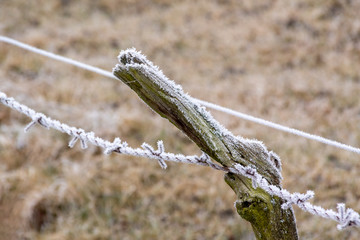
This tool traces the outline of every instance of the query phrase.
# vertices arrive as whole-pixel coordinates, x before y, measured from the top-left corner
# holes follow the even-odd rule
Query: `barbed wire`
[[[180,154],[175,154],[166,152],[162,141],[157,141],[157,149],[146,143],[142,144],[141,148],[133,148],[119,138],[115,138],[113,142],[108,141],[96,136],[93,132],[87,132],[80,128],[72,127],[57,120],[55,120],[24,105],[9,97],[4,93],[0,91],[0,102],[6,106],[26,115],[33,120],[23,130],[27,132],[35,125],[39,125],[47,129],[51,128],[67,134],[72,137],[69,143],[69,147],[73,148],[77,141],[80,141],[82,149],[86,149],[89,143],[104,149],[104,154],[116,153],[148,158],[157,160],[162,169],[167,169],[166,161],[187,163],[211,167],[214,169],[241,175],[251,179],[252,185],[255,189],[259,187],[271,195],[281,197],[285,202],[282,206],[283,209],[291,208],[293,205],[297,205],[301,209],[312,214],[338,222],[337,228],[340,230],[350,226],[360,226],[360,215],[351,208],[346,208],[344,203],[337,203],[337,212],[330,209],[325,209],[319,206],[315,206],[308,202],[315,195],[313,191],[308,191],[304,194],[298,193],[291,193],[285,189],[283,189],[271,184],[253,168],[249,166],[244,167],[240,164],[235,164],[231,167],[225,167],[212,162],[209,156],[205,152],[200,156],[187,156]]]
[[[351,146],[334,140],[329,139],[313,134],[308,133],[300,130],[285,126],[260,118],[256,117],[243,113],[212,103],[199,99],[193,98],[193,100],[204,106],[239,118],[269,127],[274,129],[292,134],[323,143],[324,144],[333,146],[344,150],[349,151],[360,154],[360,148]],[[66,63],[101,75],[107,77],[117,80],[120,80],[112,74],[112,72],[96,67],[59,55],[40,49],[5,36],[0,36],[0,42],[4,42],[24,49],[64,63]]]

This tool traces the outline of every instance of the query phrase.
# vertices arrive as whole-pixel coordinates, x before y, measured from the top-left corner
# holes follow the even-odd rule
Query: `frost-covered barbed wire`
[[[129,147],[127,143],[118,138],[111,142],[98,137],[92,132],[87,132],[80,128],[76,128],[52,119],[41,113],[39,113],[7,96],[6,94],[0,91],[0,102],[6,106],[18,111],[33,119],[25,128],[26,133],[30,128],[37,124],[49,129],[51,128],[70,135],[72,138],[69,143],[69,147],[73,147],[79,140],[83,149],[87,148],[89,143],[104,149],[104,154],[118,153],[123,154],[154,159],[158,161],[160,165],[164,170],[167,166],[165,161],[169,161],[194,164],[210,167],[214,169],[241,175],[250,178],[254,188],[259,187],[271,195],[281,197],[285,202],[281,207],[285,209],[295,205],[299,206],[303,210],[321,217],[333,220],[339,223],[337,227],[340,230],[350,226],[360,226],[360,215],[352,209],[346,208],[344,203],[337,204],[337,212],[313,205],[307,201],[314,197],[314,191],[308,191],[304,194],[298,193],[291,193],[274,185],[272,185],[253,168],[249,166],[245,167],[239,164],[235,164],[231,167],[225,167],[212,162],[209,156],[204,153],[200,156],[187,156],[180,154],[176,154],[165,152],[163,141],[157,141],[157,149],[146,143],[142,143],[142,148],[135,148]]]
[[[300,130],[289,127],[284,126],[261,118],[256,117],[243,113],[212,103],[199,99],[193,98],[193,100],[200,104],[204,106],[233,116],[265,126],[281,131],[316,141],[342,149],[356,153],[360,155],[360,148],[351,146],[334,140],[329,139],[313,134],[308,133]],[[66,57],[43,50],[21,42],[5,36],[0,36],[0,42],[4,42],[47,57],[65,63],[99,74],[106,77],[112,78],[118,80],[112,73],[112,72],[77,61]]]
[[[25,127],[24,131],[28,132],[30,128],[37,124],[49,129],[51,128],[70,135],[72,138],[69,143],[69,147],[73,147],[78,140],[81,142],[81,148],[86,149],[89,143],[102,148],[105,149],[104,153],[109,154],[113,152],[136,156],[149,158],[158,160],[161,167],[166,168],[166,163],[163,161],[170,161],[196,164],[205,166],[209,166],[217,170],[228,171],[227,168],[211,162],[205,154],[201,156],[187,156],[179,154],[168,153],[164,151],[164,146],[162,141],[158,141],[158,149],[155,150],[153,147],[146,143],[142,144],[142,148],[130,148],[127,143],[122,141],[118,137],[112,142],[108,141],[96,136],[93,132],[87,132],[80,128],[76,128],[52,119],[41,113],[39,113],[28,107],[14,100],[13,98],[7,97],[5,93],[0,92],[0,101],[5,105],[24,114],[33,120]]]

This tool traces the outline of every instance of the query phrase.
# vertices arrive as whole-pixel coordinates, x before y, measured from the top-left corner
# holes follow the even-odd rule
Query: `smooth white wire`
[[[197,99],[194,99],[200,104],[209,108],[223,112],[237,117],[269,127],[278,130],[289,133],[320,142],[329,145],[349,151],[356,152],[354,153],[360,154],[360,148],[358,148],[348,145],[332,140],[313,134],[307,133],[303,131],[288,127],[275,123],[259,118],[239,112],[211,103]]]
[[[97,73],[104,76],[112,78],[117,79],[111,72],[104,70],[100,68],[89,65],[72,59],[55,54],[38,48],[32,46],[13,39],[3,36],[0,35],[0,41],[19,47],[24,49],[52,59],[66,63],[83,69]]]
[[[204,106],[236,117],[263,125],[274,129],[320,142],[324,144],[329,145],[359,154],[360,154],[360,148],[355,147],[333,140],[292,128],[288,127],[275,123],[259,118],[243,113],[202,100],[194,98],[192,99]],[[18,41],[8,37],[0,35],[0,41],[16,46],[35,53],[42,55],[46,57],[66,63],[83,69],[97,73],[104,76],[118,80],[120,80],[112,74],[112,72],[108,71],[65,57],[43,50],[24,43]]]

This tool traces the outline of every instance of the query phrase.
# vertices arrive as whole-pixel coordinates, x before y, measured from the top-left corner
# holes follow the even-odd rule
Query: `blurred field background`
[[[237,1],[233,0],[201,1],[157,0],[121,0],[78,1],[62,0],[46,1],[0,0],[0,33],[35,46],[109,70],[116,64],[119,51],[134,46],[161,68],[167,76],[183,86],[190,95],[279,123],[360,147],[360,1],[352,0]],[[237,215],[233,206],[235,195],[223,180],[223,173],[204,167],[170,163],[168,170],[162,170],[155,161],[118,155],[105,156],[99,148],[91,147],[83,152],[78,144],[74,149],[67,148],[69,136],[35,126],[26,136],[22,129],[31,120],[0,105],[0,239],[253,239],[251,226]],[[197,147],[168,122],[155,114],[127,87],[122,83],[39,56],[0,42],[0,90],[35,109],[71,125],[83,128],[111,141],[115,137],[120,137],[135,148],[145,141],[155,146],[157,139],[163,139],[167,151],[186,154],[199,154]],[[358,155],[280,132],[213,111],[213,116],[235,134],[263,141],[267,147],[280,155],[283,165],[284,187],[293,192],[316,191],[314,202],[328,208],[335,208],[337,202],[344,202],[350,207],[360,211],[360,160]],[[360,229],[352,228],[339,232],[334,223],[295,209],[300,239],[360,239]]]

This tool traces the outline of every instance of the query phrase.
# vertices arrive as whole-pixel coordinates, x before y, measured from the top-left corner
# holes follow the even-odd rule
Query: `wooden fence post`
[[[120,53],[119,62],[113,71],[114,75],[136,92],[141,99],[156,112],[168,120],[181,130],[198,145],[201,150],[207,154],[214,160],[226,167],[232,167],[235,163],[256,168],[258,173],[265,177],[269,183],[281,187],[281,171],[277,165],[276,155],[272,155],[260,142],[247,140],[240,137],[236,137],[213,119],[209,113],[189,96],[182,91],[181,87],[169,80],[144,56],[134,50],[130,49]],[[237,196],[236,208],[239,215],[252,224],[253,230],[257,239],[298,239],[294,213],[292,208],[282,209],[283,200],[275,196],[271,196],[260,188],[254,189],[251,179],[231,173],[227,173],[224,178],[228,185],[233,189]]]

